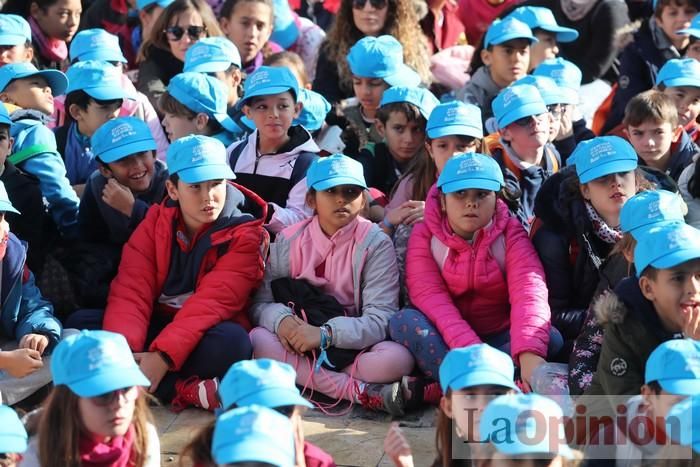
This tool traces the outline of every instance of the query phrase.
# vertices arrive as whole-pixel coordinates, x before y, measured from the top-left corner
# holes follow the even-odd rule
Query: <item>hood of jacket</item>
[[[586,212],[585,206],[579,194],[570,187],[576,172],[572,166],[568,166],[546,179],[540,188],[535,199],[535,216],[552,229],[571,237],[592,230],[592,225]]]

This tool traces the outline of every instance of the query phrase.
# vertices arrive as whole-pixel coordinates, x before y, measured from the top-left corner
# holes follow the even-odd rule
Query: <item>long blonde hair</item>
[[[81,419],[78,405],[79,397],[66,386],[61,385],[53,388],[43,407],[37,434],[38,438],[38,454],[39,462],[42,467],[80,467],[81,463],[79,445],[81,436],[85,434],[85,428]],[[140,393],[136,401],[132,423],[135,437],[131,455],[131,464],[137,467],[143,466],[146,460],[148,441],[148,426],[152,421],[152,415],[148,407],[145,394],[139,389]]]
[[[421,77],[422,82],[429,84],[431,80],[431,76],[427,43],[420,28],[414,5],[412,0],[387,0],[388,6],[386,21],[380,35],[388,34],[393,36],[402,44],[404,53],[404,62],[416,71]],[[337,63],[340,87],[348,92],[352,92],[352,78],[347,61],[347,55],[351,47],[365,35],[354,25],[353,16],[353,0],[342,0],[341,5],[334,23],[329,33],[323,47],[331,63]]]

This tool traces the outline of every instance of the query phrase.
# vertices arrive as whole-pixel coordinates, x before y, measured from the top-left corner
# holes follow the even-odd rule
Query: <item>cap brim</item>
[[[540,41],[534,36],[532,35],[523,34],[515,32],[511,32],[513,33],[506,34],[497,38],[497,39],[491,41],[489,45],[499,45],[512,40],[521,39],[529,40],[532,43],[536,43]]]
[[[675,31],[676,34],[683,35],[683,34],[688,35],[695,37],[700,37],[700,29],[694,28],[687,28]]]
[[[396,73],[380,78],[383,80],[390,86],[416,87],[420,85],[421,79],[419,75],[411,68],[405,64],[401,64]]]
[[[227,114],[221,114],[217,113],[213,114],[214,118],[219,122],[224,129],[230,132],[235,133],[240,130],[238,126]]]
[[[220,164],[212,164],[210,165],[205,165],[183,169],[177,172],[176,172],[181,180],[186,183],[198,183],[206,181],[223,179],[232,180],[236,178],[236,176],[228,165]]]
[[[241,101],[242,105],[247,103],[251,99],[255,97],[266,96],[284,93],[285,92],[291,92],[293,95],[293,89],[289,86],[269,86],[262,89],[260,89],[248,95],[244,95],[244,97]],[[294,98],[298,100],[298,95]]]
[[[637,160],[627,159],[616,160],[594,167],[579,175],[580,183],[588,183],[594,179],[606,176],[610,174],[617,173],[628,172],[636,169],[638,165]]]
[[[64,94],[68,86],[68,79],[63,73],[57,70],[46,69],[33,72],[29,72],[21,73],[13,77],[12,80],[25,78],[38,75],[44,78],[51,89],[54,96],[58,96]]]
[[[661,379],[657,381],[663,390],[669,393],[677,395],[692,396],[700,394],[700,379],[685,379],[665,380]]]
[[[92,60],[108,62],[116,62],[127,63],[127,59],[121,54],[117,53],[110,53],[113,51],[103,50],[92,50],[78,56],[80,61],[85,61]]]
[[[655,268],[660,269],[668,269],[689,261],[700,258],[700,245],[689,245],[689,247],[673,251],[660,258],[655,259],[649,264]]]
[[[149,151],[154,151],[158,148],[154,139],[137,141],[124,145],[111,148],[104,152],[97,155],[101,161],[108,164],[140,152]]]
[[[491,179],[477,178],[469,178],[471,179],[460,180],[443,184],[440,188],[442,192],[446,194],[468,189],[479,189],[497,192],[501,190],[502,186],[500,183]]]
[[[461,124],[457,124],[453,125],[448,125],[430,129],[428,129],[427,134],[429,138],[433,139],[448,136],[467,136],[482,139],[483,137],[483,128],[481,127],[477,128],[472,126]]]
[[[309,408],[313,408],[312,404],[301,396],[296,389],[270,388],[250,395],[250,396],[242,398],[235,404],[238,406],[258,405],[269,408],[274,408],[284,406],[301,406]]]
[[[540,29],[556,34],[556,41],[562,43],[573,42],[579,37],[579,33],[574,29],[558,26],[553,26],[548,25],[544,26],[540,26]]]
[[[500,386],[507,387],[516,391],[516,392],[520,392],[520,390],[512,379],[506,377],[494,371],[488,370],[483,370],[479,371],[472,371],[459,376],[449,382],[447,389],[451,389],[455,391],[471,387],[488,385],[493,386]]]
[[[10,202],[6,201],[0,201],[0,212],[13,212],[11,213],[21,214]]]
[[[337,176],[339,177],[334,177],[323,180],[316,183],[310,187],[318,191],[322,191],[336,186],[343,185],[350,185],[362,187],[363,189],[367,189],[366,183],[364,181],[354,177],[348,176]]]
[[[543,114],[548,112],[546,105],[542,102],[537,102],[518,107],[499,119],[497,118],[498,127],[502,129],[519,119],[533,116]]]
[[[214,447],[214,459],[217,464],[233,464],[241,462],[261,462],[280,467],[292,467],[293,463],[293,459],[286,458],[283,453],[278,452],[280,449],[270,445],[270,438],[255,439],[250,436],[240,438],[232,439],[230,444],[223,446],[218,446]]]
[[[654,228],[677,223],[682,224],[686,222],[682,219],[666,219],[664,220],[655,220],[651,222],[636,226],[626,231],[622,227],[622,233],[626,232],[631,234],[635,239],[649,230]]]
[[[683,86],[694,87],[700,87],[700,76],[686,76],[682,77],[674,78],[663,80],[662,84],[667,87],[679,87]]]
[[[0,433],[0,453],[8,454],[13,453],[22,453],[26,451],[28,444],[27,437],[20,434],[16,434]]]
[[[106,372],[99,373],[89,378],[75,383],[67,384],[71,391],[81,397],[93,397],[105,394],[109,392],[134,386],[140,386],[147,387],[151,385],[150,381],[141,371],[135,363],[132,368],[123,368],[116,372],[113,368]]]
[[[546,105],[562,104],[564,100],[568,100],[563,97],[562,93],[543,93],[540,91],[541,96]]]
[[[107,100],[128,99],[133,100],[136,98],[130,92],[123,88],[110,86],[108,87],[97,86],[90,88],[84,88],[83,90],[91,97],[98,100]]]
[[[0,34],[0,45],[13,46],[21,45],[27,43],[27,38],[22,35],[10,34]]]
[[[183,72],[212,73],[223,72],[229,69],[232,64],[241,67],[241,65],[233,62],[229,60],[225,61],[213,60],[193,65],[186,66],[183,70]]]

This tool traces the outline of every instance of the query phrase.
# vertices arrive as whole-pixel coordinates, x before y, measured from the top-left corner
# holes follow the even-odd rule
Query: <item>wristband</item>
[[[387,219],[387,217],[384,217],[381,222],[381,224],[385,227],[390,230],[392,230],[396,227],[394,225],[390,223]]]

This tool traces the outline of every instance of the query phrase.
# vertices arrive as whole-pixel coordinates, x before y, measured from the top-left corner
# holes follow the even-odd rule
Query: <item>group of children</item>
[[[670,457],[665,444],[651,449],[625,428],[613,426],[572,436],[567,400],[606,415],[619,395],[629,413],[653,415],[646,433],[661,432],[679,419],[684,428],[666,433],[692,459],[698,451],[696,413],[700,400],[700,187],[696,121],[700,113],[700,64],[691,52],[700,31],[693,4],[661,0],[622,57],[624,67],[642,59],[653,74],[642,84],[636,71],[621,76],[612,96],[611,133],[596,137],[579,111],[582,72],[577,65],[558,56],[558,44],[577,41],[578,30],[560,26],[550,8],[519,5],[491,23],[472,61],[472,77],[460,91],[442,95],[432,83],[414,6],[404,0],[342,0],[330,35],[281,0],[228,0],[213,6],[202,0],[136,1],[137,28],[97,0],[82,14],[78,0],[34,0],[23,15],[0,13],[0,302],[0,401],[13,406],[52,382],[49,397],[21,422],[13,410],[0,405],[0,465],[159,465],[159,443],[147,403],[154,397],[178,411],[195,406],[218,414],[182,451],[196,465],[335,465],[331,456],[304,440],[300,416],[310,408],[341,414],[354,404],[399,417],[425,404],[437,405],[435,466],[457,465],[460,456],[478,463],[558,465],[574,457],[570,444],[591,458],[660,460]],[[412,465],[410,446],[397,425],[390,426],[384,449],[397,466]],[[626,443],[615,452],[595,452],[593,441],[609,433],[621,431]],[[652,56],[640,46],[647,39],[660,55]],[[527,442],[534,430],[548,442]],[[557,423],[540,425],[533,412]]]

